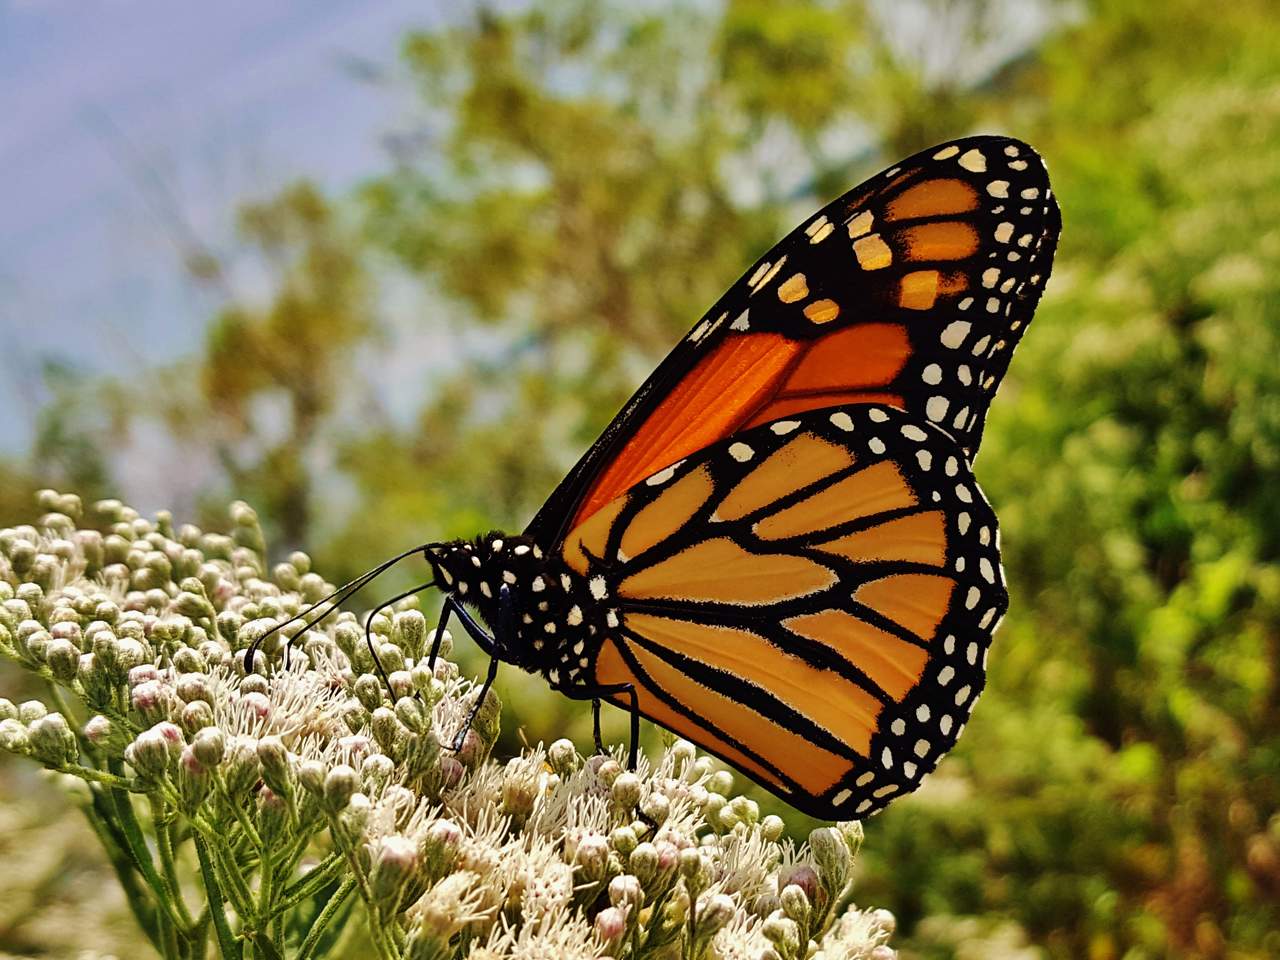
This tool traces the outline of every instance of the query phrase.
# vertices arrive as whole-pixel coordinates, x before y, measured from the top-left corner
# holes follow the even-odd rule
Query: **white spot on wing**
[[[918,427],[912,424],[902,426],[901,431],[902,435],[909,439],[921,442],[925,440],[927,435]]]
[[[771,431],[780,436],[795,431],[800,425],[800,421],[791,420],[787,421],[778,421],[770,426]]]
[[[730,324],[730,329],[736,331],[746,331],[749,327],[749,309],[744,309],[740,315]]]
[[[683,459],[658,472],[646,479],[646,485],[653,486],[657,486],[665,483],[673,477],[675,472],[684,462]]]
[[[933,160],[944,160],[957,155],[960,151],[958,146],[954,145],[950,145],[942,149],[933,155]]]
[[[961,156],[958,161],[959,165],[972,172],[985,172],[987,168],[986,163],[986,157],[976,148],[968,151]]]
[[[833,425],[842,430],[849,432],[854,429],[853,421],[847,413],[843,411],[838,411],[830,416],[829,420]]]
[[[932,421],[936,422],[941,420],[946,414],[949,404],[947,398],[940,396],[935,396],[930,398],[926,403],[926,415]]]
[[[922,374],[922,378],[925,383],[935,385],[941,382],[942,376],[941,367],[935,363],[927,365]]]
[[[971,328],[971,323],[964,321],[954,321],[943,330],[940,340],[943,345],[951,349],[956,349],[962,345]]]
[[[747,444],[740,442],[736,442],[730,446],[728,451],[731,457],[739,462],[745,462],[753,456],[754,452]]]

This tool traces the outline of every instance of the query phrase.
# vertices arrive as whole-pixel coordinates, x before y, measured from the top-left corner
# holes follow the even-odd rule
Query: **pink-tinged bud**
[[[263,780],[276,794],[286,797],[292,794],[291,773],[288,752],[280,738],[275,736],[266,736],[258,741],[257,752]]]
[[[818,875],[810,865],[800,863],[779,867],[777,878],[777,884],[780,891],[791,885],[799,886],[811,903],[817,898],[820,885]]]
[[[257,793],[258,815],[259,828],[265,843],[283,836],[289,826],[289,803],[287,799],[277,794],[268,787],[264,785]]]
[[[414,691],[414,685],[411,673],[402,669],[390,673],[388,679],[392,701],[398,702],[405,698],[412,698]]]
[[[443,756],[439,761],[442,784],[442,789],[451,789],[459,784],[465,774],[465,768],[455,757]]]
[[[82,639],[82,635],[79,623],[75,621],[58,621],[51,624],[50,633],[55,640],[66,640],[76,645],[78,653]],[[73,617],[74,611],[68,611]]]
[[[642,884],[636,876],[624,874],[613,878],[610,883],[608,889],[611,904],[616,907],[623,906],[638,910],[643,906],[644,896]]]
[[[365,759],[361,766],[360,771],[363,792],[370,796],[379,795],[394,771],[394,763],[387,757],[381,754],[372,754]]]
[[[176,686],[176,691],[180,699],[187,703],[192,703],[196,701],[203,701],[212,706],[214,702],[214,697],[209,687],[207,678],[201,673],[189,672],[179,676]]]
[[[853,858],[843,837],[838,831],[828,828],[819,828],[812,831],[809,838],[809,844],[818,867],[821,885],[829,897],[833,899],[840,897],[849,878]]]
[[[248,737],[238,737],[228,746],[223,759],[225,776],[228,791],[233,797],[244,798],[257,782],[260,776],[259,762],[257,756],[257,741]]]
[[[272,707],[270,699],[262,693],[256,692],[249,692],[241,695],[236,702],[237,709],[254,720],[265,720],[271,715]]]
[[[165,737],[153,729],[143,732],[125,751],[126,758],[142,778],[158,780],[167,776],[170,759],[169,745]]]
[[[145,682],[158,680],[160,675],[156,666],[148,663],[136,666],[129,671],[128,678],[128,683],[131,688],[135,688]]]
[[[654,846],[658,856],[657,866],[660,874],[667,874],[679,866],[680,849],[670,842],[662,840],[655,840]]]
[[[647,842],[636,845],[630,853],[628,866],[632,874],[646,887],[650,885],[657,876],[659,871],[659,856],[657,848],[654,844]],[[634,833],[629,830],[621,829],[614,834],[623,833],[630,835],[634,844]],[[614,845],[617,850],[619,845],[615,841]]]
[[[626,932],[627,926],[628,913],[626,908],[614,906],[604,909],[597,914],[594,925],[597,935],[606,946],[611,946],[619,942]]]
[[[398,913],[403,890],[418,868],[419,862],[417,846],[414,842],[401,835],[391,835],[382,838],[374,845],[370,875],[370,887],[371,899],[387,916]]]
[[[641,810],[647,817],[660,826],[665,823],[670,814],[670,800],[661,793],[653,792],[641,803]]]
[[[207,768],[211,769],[218,766],[222,762],[225,752],[225,739],[221,730],[217,727],[209,726],[201,729],[195,734],[191,746],[197,760]]]
[[[624,772],[617,776],[611,786],[611,795],[614,801],[622,810],[629,811],[633,810],[639,802],[642,790],[640,780],[634,773]]]
[[[195,811],[211,789],[212,781],[205,766],[199,762],[192,747],[188,746],[183,750],[178,763],[178,788],[185,812],[189,815]]]
[[[115,734],[115,730],[110,720],[106,717],[99,714],[91,718],[86,724],[84,730],[85,738],[95,745],[107,745]]]
[[[610,759],[606,759],[601,762],[596,770],[597,775],[606,786],[611,787],[614,783],[623,773],[623,768],[616,760]]]
[[[579,840],[575,856],[575,860],[578,865],[585,881],[591,882],[603,880],[608,873],[609,844],[605,838],[597,834],[588,834]]]
[[[212,709],[208,703],[202,700],[196,700],[185,705],[181,712],[180,719],[183,729],[192,734],[203,728],[212,726],[214,722],[214,717]]]
[[[423,860],[428,876],[432,879],[439,879],[452,872],[463,837],[462,830],[454,823],[446,819],[435,820],[427,829],[423,839]]]
[[[879,945],[872,950],[870,956],[870,960],[896,960],[897,956],[896,951],[884,945]]]
[[[461,747],[455,752],[455,757],[467,770],[474,770],[482,763],[488,753],[482,739],[475,729],[471,729],[465,734]]]

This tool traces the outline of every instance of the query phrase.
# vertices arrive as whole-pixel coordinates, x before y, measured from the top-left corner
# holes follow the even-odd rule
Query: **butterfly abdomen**
[[[529,672],[543,674],[554,688],[584,684],[608,626],[608,610],[593,593],[590,582],[556,557],[548,556],[529,536],[512,536],[495,531],[471,541],[457,541],[437,547],[431,559],[444,588],[459,602],[477,611],[499,644],[498,657]],[[503,622],[501,593],[505,585],[509,594],[508,622]]]

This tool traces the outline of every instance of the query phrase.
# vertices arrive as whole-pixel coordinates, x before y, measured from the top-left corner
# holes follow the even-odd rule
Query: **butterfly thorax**
[[[607,612],[592,592],[590,582],[558,558],[548,555],[530,537],[491,532],[472,541],[455,541],[433,548],[427,554],[442,590],[477,613],[496,640],[498,658],[532,673],[544,675],[554,688],[589,683],[590,669],[603,639]],[[502,610],[502,587],[507,587],[510,606],[505,622]]]

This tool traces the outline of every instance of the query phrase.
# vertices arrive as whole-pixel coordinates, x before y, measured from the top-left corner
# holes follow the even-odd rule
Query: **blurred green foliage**
[[[163,416],[175,434],[213,446],[236,495],[252,499],[286,545],[306,544],[330,570],[355,574],[414,542],[521,526],[662,355],[756,256],[804,214],[896,157],[973,130],[999,130],[1027,138],[1047,157],[1066,223],[1055,279],[994,406],[977,472],[1001,517],[1013,606],[991,661],[991,685],[960,746],[924,789],[868,824],[863,896],[896,912],[913,956],[1017,956],[1028,942],[1059,958],[1280,957],[1280,164],[1280,12],[1273,0],[1097,0],[1067,5],[928,0],[903,8],[852,1],[621,5],[546,0],[406,39],[403,58],[431,134],[425,147],[348,198],[327,198],[304,185],[244,213],[245,233],[274,271],[276,298],[266,308],[232,304],[212,323],[205,355],[152,378],[158,389],[132,415]],[[363,394],[358,352],[382,335],[372,287],[378,270],[415,277],[440,307],[422,322],[461,346],[411,426],[346,414]],[[67,392],[50,409],[41,454],[63,488],[110,486]],[[589,733],[574,705],[507,671],[503,695],[532,740]],[[355,490],[349,523],[326,522],[314,464],[323,447]],[[105,387],[88,409],[128,420],[127,400]],[[1045,28],[1020,48],[1006,41],[1028,8]],[[258,407],[271,398],[283,408],[283,429],[267,430]]]

